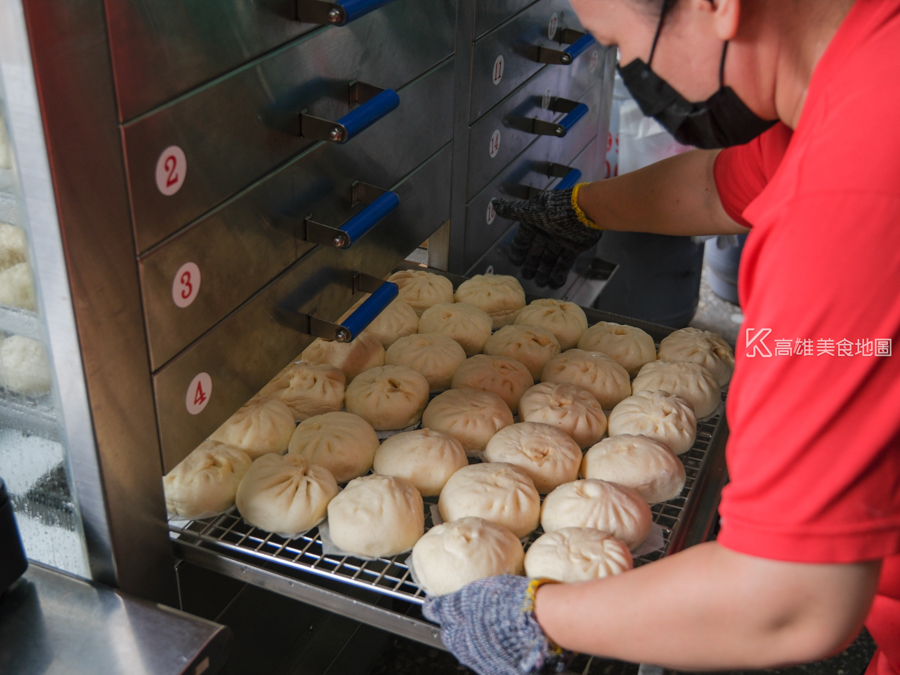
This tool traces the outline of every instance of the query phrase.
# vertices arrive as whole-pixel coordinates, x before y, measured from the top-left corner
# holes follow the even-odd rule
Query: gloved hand
[[[515,576],[496,576],[474,582],[454,593],[426,600],[423,610],[424,617],[441,625],[443,643],[460,662],[482,675],[522,675],[563,672],[574,655],[552,645],[544,634],[534,615],[534,598],[536,590],[544,581]]]
[[[578,255],[594,246],[602,235],[602,230],[588,218],[577,205],[578,192],[586,184],[582,183],[571,189],[545,191],[533,199],[522,201],[493,200],[495,211],[501,217],[519,222],[519,227],[510,250],[509,258],[513,265],[522,267],[522,276],[526,279],[534,279],[538,286],[548,286],[555,289],[563,286]]]

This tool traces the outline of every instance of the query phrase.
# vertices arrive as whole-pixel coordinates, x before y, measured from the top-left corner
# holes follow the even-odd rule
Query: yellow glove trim
[[[524,612],[534,612],[536,599],[536,592],[542,585],[560,583],[552,579],[546,578],[536,578],[531,580],[526,590],[526,595],[522,610]],[[558,655],[562,654],[564,650],[547,638],[553,654]]]
[[[590,219],[581,208],[578,203],[578,196],[582,187],[590,184],[588,183],[580,183],[573,188],[571,199],[571,205],[579,221],[584,225],[592,229],[602,229],[601,227]]]

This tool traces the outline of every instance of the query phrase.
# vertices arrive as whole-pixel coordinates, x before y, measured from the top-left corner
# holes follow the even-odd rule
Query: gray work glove
[[[441,637],[445,645],[458,660],[481,675],[536,675],[548,673],[562,673],[574,655],[551,644],[534,617],[534,602],[537,588],[548,581],[514,576],[495,576],[474,582],[451,594],[427,599],[422,611],[426,618],[441,625]]]
[[[594,246],[602,236],[602,230],[594,224],[575,206],[578,192],[584,184],[580,184],[571,189],[544,192],[530,200],[519,201],[493,200],[494,209],[499,216],[520,223],[510,249],[509,258],[513,265],[522,267],[522,278],[533,279],[539,287],[559,288],[564,285],[578,255]]]

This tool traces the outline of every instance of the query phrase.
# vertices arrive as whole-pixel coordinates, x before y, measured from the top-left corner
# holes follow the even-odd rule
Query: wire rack
[[[170,520],[170,534],[182,544],[200,546],[225,553],[240,554],[268,563],[273,562],[294,570],[341,581],[351,585],[417,604],[424,602],[424,593],[414,581],[406,561],[408,554],[372,560],[363,560],[350,556],[326,555],[317,529],[291,540],[258,529],[244,522],[233,508],[227,513],[206,519],[192,521]],[[680,457],[686,469],[686,484],[679,497],[652,507],[653,520],[661,527],[665,543],[661,549],[635,559],[635,567],[662,558],[667,554],[673,532],[680,521],[708,452],[711,439],[719,419],[719,414],[698,424],[697,439],[692,449]],[[430,505],[436,502],[432,499],[425,502],[426,530],[433,525]],[[527,540],[526,549],[543,531],[539,529]]]

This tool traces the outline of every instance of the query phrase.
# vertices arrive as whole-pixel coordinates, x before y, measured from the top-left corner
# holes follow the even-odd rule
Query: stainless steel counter
[[[81,675],[213,675],[224,665],[232,633],[227,627],[188,615],[179,611],[127,596],[109,587],[90,583],[37,564],[32,563],[28,571],[9,593],[0,598],[0,673],[20,675]]]

